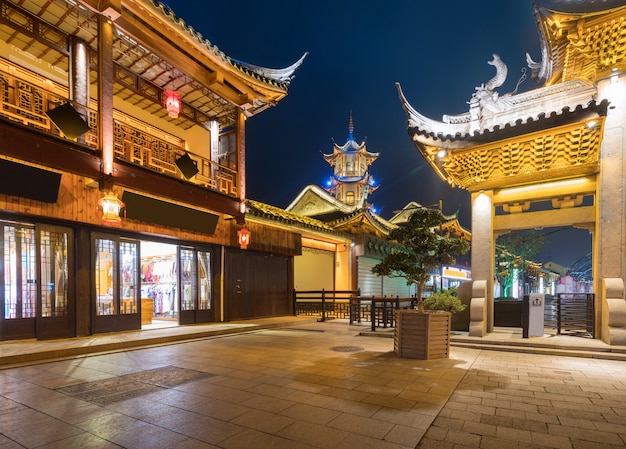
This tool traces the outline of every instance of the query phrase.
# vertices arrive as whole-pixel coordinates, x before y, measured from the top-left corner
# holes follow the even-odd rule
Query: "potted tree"
[[[417,296],[416,310],[397,310],[394,344],[396,352],[401,356],[426,359],[435,358],[447,358],[449,354],[450,326],[450,311],[430,311],[425,308],[423,294],[424,288],[433,270],[441,266],[454,264],[456,255],[465,254],[469,249],[469,243],[464,239],[441,235],[441,229],[447,218],[440,211],[426,208],[418,208],[411,215],[407,223],[391,231],[388,237],[398,245],[378,264],[372,268],[372,272],[380,276],[405,278],[408,285],[415,284]]]

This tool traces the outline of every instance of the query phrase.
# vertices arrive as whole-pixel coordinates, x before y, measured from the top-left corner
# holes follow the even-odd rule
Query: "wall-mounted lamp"
[[[176,119],[181,111],[181,101],[182,97],[180,93],[173,90],[168,89],[164,91],[164,105],[167,111],[169,116]]]
[[[98,207],[102,214],[101,219],[101,224],[109,226],[121,226],[122,219],[119,213],[125,208],[125,204],[111,191],[107,191],[102,198],[98,199]]]
[[[241,249],[246,249],[249,244],[251,240],[251,234],[249,230],[244,227],[239,230],[237,234],[238,236],[238,242],[240,246]]]

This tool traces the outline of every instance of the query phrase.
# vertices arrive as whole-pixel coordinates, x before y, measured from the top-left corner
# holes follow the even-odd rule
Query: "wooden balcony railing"
[[[13,121],[62,138],[62,133],[45,113],[67,102],[67,88],[27,70],[0,59],[0,116]],[[185,179],[174,162],[186,153],[184,140],[178,137],[165,132],[116,110],[114,114],[114,157],[178,179]],[[238,196],[237,170],[201,156],[190,151],[189,155],[196,165],[199,171],[189,182],[232,196]],[[82,107],[76,108],[91,129],[78,140],[91,148],[98,149],[98,126],[97,103],[93,100],[90,108]]]

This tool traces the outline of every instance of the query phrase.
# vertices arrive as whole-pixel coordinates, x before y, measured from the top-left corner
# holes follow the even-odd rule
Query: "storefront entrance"
[[[2,340],[35,338],[42,339],[69,337],[74,335],[74,298],[73,289],[69,280],[69,275],[73,270],[73,234],[71,229],[55,226],[4,221],[0,221],[0,248],[3,256],[0,262],[0,282],[2,286],[0,293],[0,336]]]
[[[93,333],[160,327],[214,321],[212,277],[212,250],[152,241],[127,239],[118,236],[94,234],[94,252],[95,300],[93,310]]]

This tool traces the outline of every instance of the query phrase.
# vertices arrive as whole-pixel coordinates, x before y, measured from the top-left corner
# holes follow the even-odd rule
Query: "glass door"
[[[37,304],[37,317],[36,328],[37,338],[41,339],[69,337],[75,335],[74,290],[69,280],[73,269],[71,256],[73,252],[73,234],[71,229],[51,226],[37,225],[37,232],[39,255],[38,273],[39,285],[39,300]]]
[[[197,253],[197,268],[198,290],[198,300],[196,318],[196,322],[207,322],[214,321],[213,293],[212,286],[212,275],[211,252],[198,250]]]
[[[0,274],[3,287],[0,300],[2,304],[1,317],[1,331],[2,339],[12,339],[35,338],[36,301],[37,297],[37,274],[35,229],[34,225],[4,222],[2,226],[3,265]]]
[[[33,338],[56,338],[69,337],[75,335],[75,322],[73,289],[69,282],[72,265],[73,232],[70,228],[0,221],[0,246],[3,257],[0,262],[0,283],[2,287],[0,294],[0,336],[1,340]]]
[[[94,268],[93,272],[95,292],[92,310],[93,318],[93,333],[140,329],[141,323],[139,301],[139,241],[121,239],[117,236],[103,235],[94,235]]]
[[[207,251],[203,251],[190,248],[181,248],[179,249],[180,273],[180,279],[179,284],[181,289],[180,320],[180,324],[187,324],[204,322],[208,322],[213,320],[211,272],[211,253]]]
[[[195,311],[197,307],[196,295],[197,291],[195,280],[196,276],[196,271],[195,250],[187,248],[179,248],[179,260],[181,268],[179,272],[180,277],[179,281],[180,289],[180,313],[179,324],[188,324],[195,323]]]

